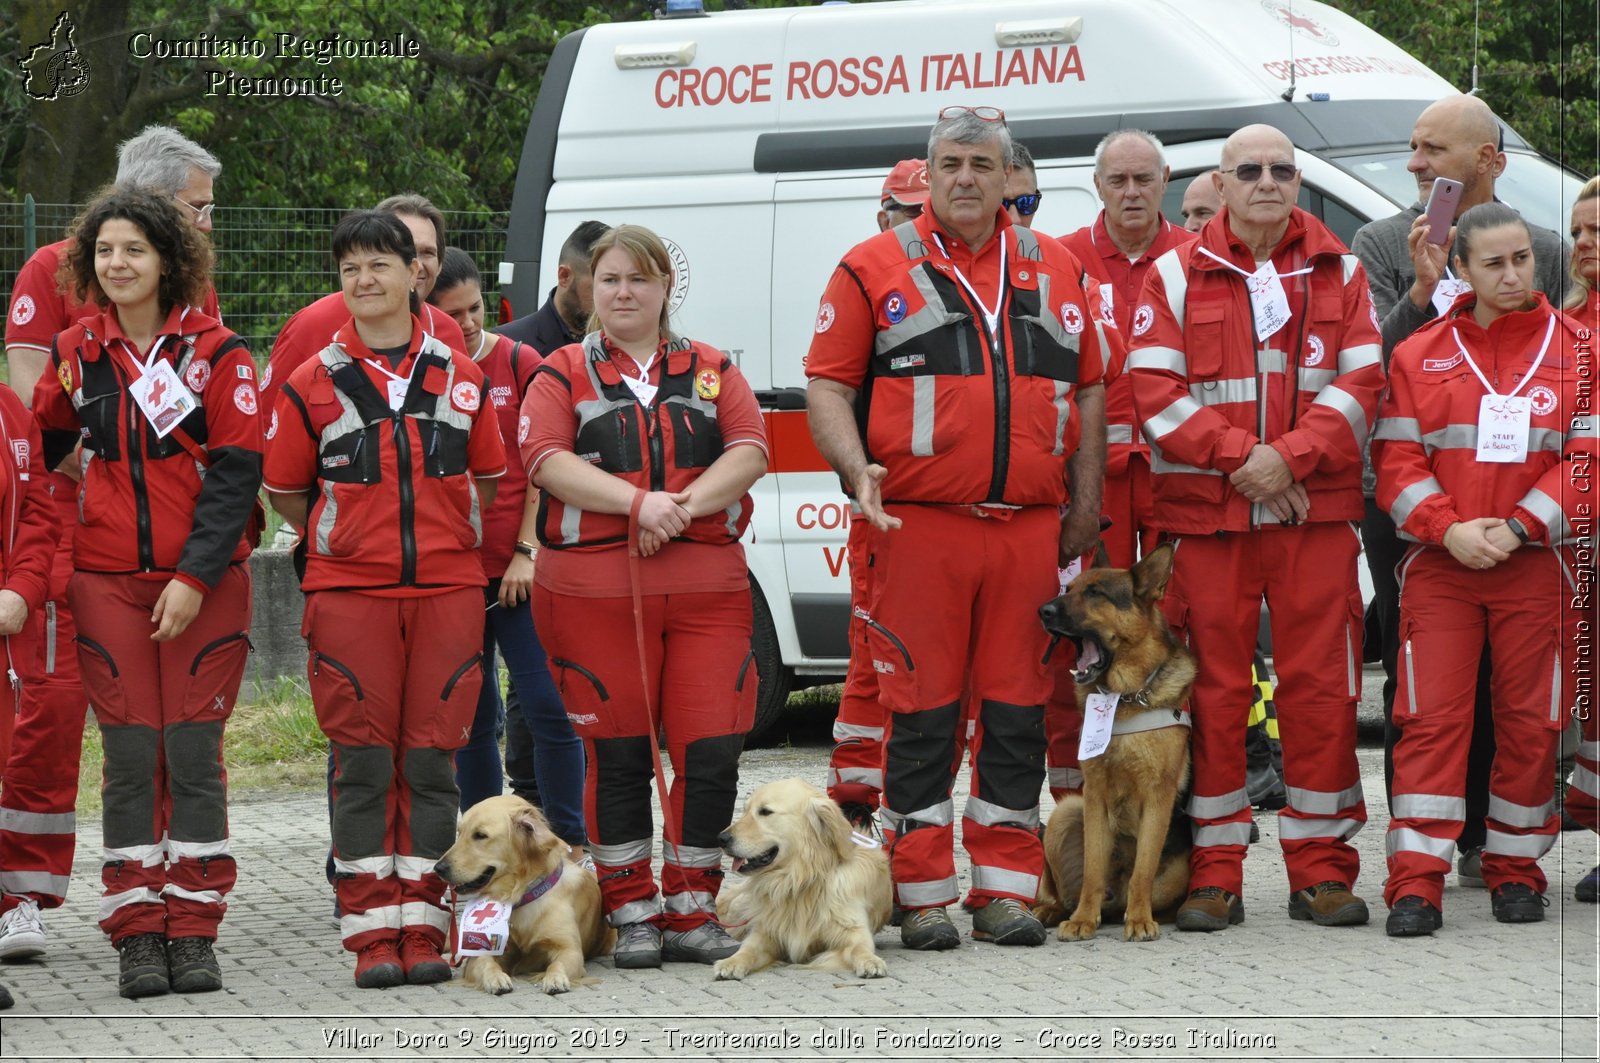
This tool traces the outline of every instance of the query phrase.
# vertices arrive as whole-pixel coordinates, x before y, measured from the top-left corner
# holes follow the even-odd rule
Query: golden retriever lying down
[[[462,895],[480,896],[515,905],[506,952],[499,956],[472,955],[464,965],[464,982],[488,993],[503,994],[513,990],[513,974],[542,971],[537,983],[546,994],[561,993],[584,981],[585,960],[611,951],[616,935],[602,918],[600,891],[594,873],[568,858],[568,845],[552,831],[541,811],[519,797],[508,795],[487,799],[473,806],[461,817],[455,842],[434,869]]]
[[[845,815],[825,794],[798,779],[763,784],[748,800],[742,816],[718,837],[725,851],[733,858],[731,870],[740,876],[720,890],[718,919],[742,944],[736,953],[714,965],[716,979],[740,979],[777,961],[804,964],[812,969],[852,971],[857,977],[884,977],[888,968],[875,951],[873,936],[890,918],[892,901],[889,865],[882,848],[857,845]]]

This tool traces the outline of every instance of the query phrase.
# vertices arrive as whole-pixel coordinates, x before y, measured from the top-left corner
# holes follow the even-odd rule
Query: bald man
[[[1225,207],[1193,241],[1166,252],[1151,271],[1132,320],[1129,367],[1137,416],[1150,443],[1155,525],[1178,543],[1166,604],[1175,626],[1186,627],[1200,667],[1192,695],[1193,796],[1187,809],[1195,825],[1189,896],[1177,914],[1178,930],[1215,931],[1243,921],[1242,868],[1251,826],[1244,740],[1250,706],[1238,694],[1240,677],[1250,673],[1262,598],[1269,598],[1278,676],[1277,707],[1289,803],[1278,819],[1290,886],[1289,916],[1328,927],[1366,923],[1368,906],[1352,892],[1360,861],[1349,841],[1366,820],[1355,747],[1360,668],[1361,606],[1355,565],[1359,544],[1350,524],[1361,514],[1360,458],[1384,380],[1364,271],[1332,231],[1295,205],[1301,179],[1291,142],[1275,128],[1254,124],[1228,138],[1213,182]]]
[[[1188,231],[1198,233],[1205,224],[1222,209],[1222,201],[1213,178],[1216,170],[1201,173],[1191,180],[1182,199],[1181,213],[1185,221],[1184,228]]]
[[[1443,176],[1461,182],[1464,188],[1455,215],[1494,198],[1494,182],[1505,166],[1499,123],[1488,105],[1474,96],[1452,95],[1427,106],[1414,125],[1408,169],[1417,179],[1418,202],[1394,215],[1368,223],[1358,231],[1351,246],[1368,273],[1373,302],[1379,319],[1385,367],[1395,346],[1447,307],[1461,288],[1445,267],[1454,253],[1453,239],[1442,244],[1427,241],[1429,227],[1423,213],[1435,179]],[[1399,641],[1399,586],[1395,570],[1405,551],[1390,516],[1375,504],[1375,481],[1369,459],[1365,463],[1362,538],[1373,589],[1373,609],[1379,633],[1384,670],[1385,766],[1386,790],[1392,777],[1392,753],[1397,733],[1391,722]],[[1489,798],[1489,770],[1495,748],[1488,699],[1489,664],[1486,652],[1480,669],[1479,688],[1468,767],[1464,824],[1458,843],[1458,884],[1482,888],[1481,851],[1488,841],[1485,822]],[[1530,224],[1537,287],[1559,306],[1565,290],[1566,246],[1558,233]]]

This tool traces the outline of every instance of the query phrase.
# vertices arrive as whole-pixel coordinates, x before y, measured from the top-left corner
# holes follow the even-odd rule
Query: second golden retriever
[[[719,839],[739,877],[722,888],[718,905],[719,920],[742,944],[737,952],[714,965],[716,979],[739,979],[779,961],[806,965],[812,969],[852,971],[857,977],[884,977],[888,967],[875,951],[873,936],[891,918],[892,898],[888,859],[880,847],[858,844],[842,811],[820,791],[796,778],[764,784],[748,799],[743,814]]]
[[[460,819],[455,843],[436,865],[435,871],[461,895],[481,896],[514,905],[507,948],[501,956],[477,955],[466,960],[463,979],[467,984],[496,995],[512,991],[514,974],[541,971],[536,983],[547,994],[563,993],[584,979],[586,959],[606,954],[614,945],[615,933],[602,918],[600,889],[593,873],[568,857],[568,845],[555,834],[539,810],[521,798],[508,795],[487,799],[471,807]]]

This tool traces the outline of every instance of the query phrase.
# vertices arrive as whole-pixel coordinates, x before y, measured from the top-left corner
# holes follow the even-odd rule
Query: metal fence
[[[343,209],[219,207],[215,209],[212,240],[217,259],[214,282],[227,326],[246,340],[258,361],[264,364],[274,337],[291,313],[339,287],[329,250],[332,231]],[[30,203],[0,203],[0,290],[8,294],[17,272],[36,247],[62,239],[80,204],[32,203],[32,221],[28,217]],[[447,242],[466,251],[479,266],[490,328],[496,320],[499,306],[498,264],[504,254],[507,213],[445,212]]]

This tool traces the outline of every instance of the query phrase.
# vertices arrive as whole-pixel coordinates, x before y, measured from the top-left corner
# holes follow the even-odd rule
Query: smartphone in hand
[[[1440,177],[1434,179],[1425,211],[1425,216],[1429,225],[1428,242],[1438,245],[1447,243],[1463,189],[1463,183],[1446,178]]]

